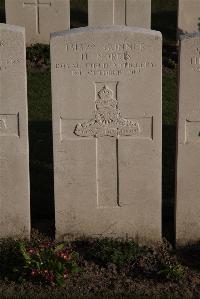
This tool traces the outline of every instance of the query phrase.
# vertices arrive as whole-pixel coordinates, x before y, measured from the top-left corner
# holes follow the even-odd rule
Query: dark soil
[[[173,282],[162,282],[151,279],[140,278],[130,279],[123,275],[119,276],[104,269],[103,270],[89,265],[85,273],[70,279],[67,286],[62,288],[54,288],[38,286],[28,283],[19,284],[12,282],[8,282],[0,281],[0,296],[3,297],[11,298],[18,295],[25,298],[29,297],[36,298],[49,298],[79,296],[83,296],[87,298],[89,296],[98,296],[102,298],[106,296],[113,296],[118,295],[125,296],[129,295],[136,296],[142,296],[155,297],[161,296],[177,298],[200,298],[200,276],[196,274],[190,277],[187,282],[183,281],[179,283]]]
[[[94,295],[104,299],[108,296],[131,296],[130,298],[138,298],[138,296],[147,296],[153,298],[200,298],[200,244],[185,247],[175,251],[170,245],[165,242],[148,247],[140,246],[130,240],[129,241],[106,239],[84,239],[71,241],[66,244],[79,253],[79,266],[81,270],[78,274],[70,275],[64,287],[59,287],[47,285],[37,284],[27,281],[20,283],[9,278],[9,267],[14,263],[17,258],[17,252],[12,253],[12,248],[14,248],[15,240],[1,241],[0,248],[0,298],[32,298],[64,298],[85,296],[83,297],[87,298]],[[46,239],[37,236],[32,238],[30,243],[35,244],[36,240],[40,242]]]

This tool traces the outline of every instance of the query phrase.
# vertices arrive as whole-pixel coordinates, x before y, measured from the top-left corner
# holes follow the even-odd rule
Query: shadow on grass
[[[184,246],[180,248],[178,248],[178,255],[181,260],[182,264],[183,264],[193,270],[200,272],[200,242],[196,242],[196,243]]]
[[[175,43],[176,43],[176,39],[177,31],[176,32],[177,24],[177,11],[175,10],[171,11],[161,11],[152,13],[152,29],[156,30],[161,31],[164,37],[164,43],[168,44]]]
[[[171,125],[163,125],[163,172],[162,191],[163,195],[162,210],[162,229],[163,237],[167,239],[171,244],[175,245],[175,173],[176,141],[176,130],[175,126]]]
[[[5,4],[4,0],[2,0],[4,1],[0,0],[0,23],[5,23],[6,22],[5,9]]]
[[[70,5],[70,16],[71,28],[83,27],[88,25],[88,5],[86,0],[71,0]]]
[[[54,191],[53,168],[53,156],[52,133],[52,125],[51,121],[30,121],[29,124],[29,132],[30,154],[30,182],[31,204],[31,212],[32,228],[37,229],[42,233],[54,237],[55,224],[54,215]]]

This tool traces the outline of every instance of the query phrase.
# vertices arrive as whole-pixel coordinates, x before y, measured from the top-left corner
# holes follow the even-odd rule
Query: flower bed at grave
[[[160,243],[155,246],[150,247],[140,246],[132,241],[127,241],[107,239],[85,239],[59,243],[46,239],[37,234],[32,236],[31,241],[23,240],[0,240],[0,295],[10,294],[23,296],[24,293],[36,297],[40,295],[44,297],[53,298],[64,295],[70,296],[91,295],[99,295],[103,296],[120,294],[147,295],[179,295],[182,299],[187,294],[187,298],[191,298],[195,295],[200,295],[200,275],[198,272],[200,268],[199,247],[187,248],[182,251],[176,252],[166,243]],[[192,263],[192,255],[195,258]]]

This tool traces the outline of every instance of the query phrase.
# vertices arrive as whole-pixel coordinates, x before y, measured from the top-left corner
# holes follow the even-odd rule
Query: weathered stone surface
[[[161,49],[162,45],[160,33],[154,31],[123,26],[112,26],[95,29],[76,29],[52,35],[51,46],[52,72],[54,156],[56,228],[56,237],[62,239],[69,234],[75,235],[123,237],[127,236],[137,238],[142,242],[161,239],[161,63]]]
[[[29,189],[29,175],[28,142],[28,127],[27,104],[27,88],[26,71],[25,48],[25,32],[24,28],[2,24],[0,24],[0,215],[0,237],[16,236],[18,235],[25,236],[29,236],[30,228],[30,212]]]
[[[179,34],[188,33],[198,32],[200,28],[200,1],[198,0],[179,0],[178,9],[178,32]]]
[[[200,88],[200,78],[199,74],[200,70],[200,37],[199,33],[184,36],[183,37],[180,42],[180,55],[179,104],[178,127],[178,142],[177,165],[177,200],[176,223],[176,236],[178,244],[183,244],[189,242],[200,240],[200,187],[199,183],[200,171],[200,166],[197,159],[200,158],[200,104],[199,100]]]
[[[6,20],[7,24],[11,24],[15,25],[24,26],[26,30],[26,41],[27,45],[38,43],[48,44],[50,41],[50,33],[63,30],[70,28],[70,0],[5,0],[6,14]]]
[[[151,0],[88,0],[88,20],[89,26],[116,25],[123,25],[140,27],[145,28],[151,28]]]

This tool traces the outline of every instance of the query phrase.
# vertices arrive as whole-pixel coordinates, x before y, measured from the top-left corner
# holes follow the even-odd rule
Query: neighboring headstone
[[[151,0],[88,0],[88,20],[89,26],[116,25],[123,25],[140,27],[145,28],[151,28]]]
[[[29,165],[28,142],[27,88],[26,71],[25,44],[25,32],[24,28],[4,24],[0,24],[0,215],[0,237],[25,236],[29,236],[30,230],[30,212],[29,179]]]
[[[188,242],[198,241],[200,238],[200,167],[199,158],[200,160],[200,75],[200,33],[195,33],[197,34],[183,35],[180,44],[180,53],[179,98],[178,132],[177,172],[177,196],[176,227],[176,234],[177,244],[185,244]]]
[[[38,43],[47,44],[50,42],[50,33],[63,30],[70,28],[70,0],[5,0],[6,14],[6,22],[9,24],[24,26],[26,30],[26,41],[27,45]]]
[[[178,9],[178,32],[179,34],[188,33],[198,32],[200,28],[200,1],[198,0],[179,0]]]
[[[59,33],[52,34],[51,48],[53,107],[54,164],[55,186],[55,201],[56,233],[57,238],[62,239],[69,235],[79,236],[84,235],[88,236],[133,237],[142,242],[157,240],[161,238],[161,103],[161,91],[162,45],[160,32],[123,26],[76,29]]]

